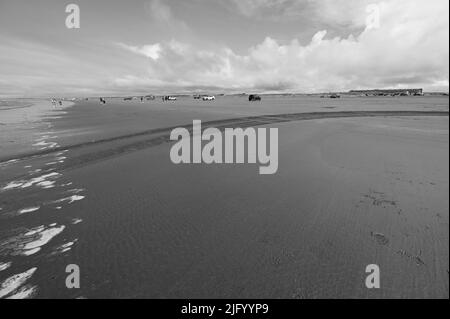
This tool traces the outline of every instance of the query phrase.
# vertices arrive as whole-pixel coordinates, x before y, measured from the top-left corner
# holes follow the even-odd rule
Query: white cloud
[[[448,88],[449,31],[448,4],[446,0],[431,0],[426,3],[420,0],[396,0],[381,3],[381,13],[380,27],[376,29],[366,29],[356,36],[350,35],[344,38],[328,38],[325,30],[317,32],[308,44],[301,44],[296,38],[289,43],[280,43],[274,39],[268,37],[261,43],[249,49],[246,55],[239,55],[224,46],[215,50],[203,51],[192,46],[174,41],[161,45],[158,50],[158,59],[149,62],[148,76],[138,78],[141,85],[147,81],[149,85],[155,85],[155,78],[163,85],[196,87],[214,86],[239,90],[244,89],[257,89],[269,91],[313,91],[351,89],[361,87],[420,86],[433,88],[446,83]],[[356,21],[354,16],[348,15],[350,21]],[[366,16],[362,16],[360,23],[364,23]],[[264,5],[269,1],[261,1]]]
[[[238,53],[225,44],[215,47],[205,42],[200,33],[186,32],[185,23],[179,21],[165,1],[153,0],[148,2],[152,9],[150,25],[163,35],[156,40],[143,29],[141,34],[133,38],[133,43],[116,43],[112,46],[96,41],[94,45],[89,41],[69,44],[73,50],[67,48],[64,41],[44,44],[38,38],[33,41],[0,34],[0,91],[16,95],[40,95],[79,92],[83,94],[123,93],[153,90],[185,91],[198,89],[221,88],[239,92],[252,90],[302,92],[326,91],[403,86],[423,87],[429,90],[449,90],[449,2],[445,0],[386,0],[380,2],[380,27],[365,29],[366,5],[378,0],[279,0],[243,1],[242,9],[255,14],[261,10],[266,14],[281,17],[295,14],[306,8],[313,18],[327,22],[319,26],[309,41],[301,41],[295,38],[287,41],[269,37],[242,50]],[[340,29],[352,34],[334,38],[334,23],[347,26]],[[164,41],[160,38],[172,39],[174,33],[176,40]],[[151,39],[136,44],[137,39]],[[246,36],[253,31],[241,30]],[[117,42],[127,38],[125,33]],[[241,35],[235,34],[238,41]],[[250,15],[243,19],[252,19]]]
[[[161,46],[159,43],[140,46],[142,47],[128,45],[121,43],[117,43],[118,46],[122,48],[137,54],[150,58],[154,60],[158,60],[159,57],[162,50]]]

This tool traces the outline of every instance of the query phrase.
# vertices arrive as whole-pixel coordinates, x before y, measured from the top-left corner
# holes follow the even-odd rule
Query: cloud
[[[175,15],[169,4],[169,0],[150,0],[145,3],[144,9],[151,23],[153,23],[154,27],[160,30],[165,33],[168,32],[176,34],[185,33],[190,33],[190,29],[186,23],[179,17]]]
[[[173,20],[173,16],[171,8],[162,0],[152,0],[146,3],[146,9],[152,18],[160,22],[164,22],[165,23],[169,22]]]
[[[300,17],[317,17],[323,22],[327,23],[350,24],[360,25],[364,20],[365,10],[368,5],[377,1],[375,0],[228,0],[238,11],[242,15],[258,19],[297,19]],[[396,1],[394,0],[386,0],[389,1]]]
[[[404,87],[423,87],[427,90],[449,90],[449,17],[447,0],[386,0],[376,3],[380,10],[379,28],[366,28],[366,4],[373,1],[359,0],[259,0],[242,0],[241,9],[246,15],[244,19],[252,19],[260,13],[280,17],[307,13],[314,19],[326,22],[318,27],[314,25],[315,34],[304,40],[294,38],[281,40],[273,36],[268,36],[237,50],[224,43],[220,45],[205,42],[201,35],[192,33],[186,36],[184,22],[179,21],[166,0],[153,0],[148,2],[150,24],[159,36],[148,35],[146,30],[136,37],[125,34],[106,43],[79,37],[80,42],[76,41],[54,43],[50,41],[45,44],[37,38],[33,41],[0,33],[0,92],[17,95],[71,94],[120,94],[128,92],[218,90],[237,92],[250,91],[273,92],[307,92],[336,91],[363,88]],[[335,23],[345,26],[346,33],[338,37],[332,28]],[[125,39],[132,39],[129,44]]]
[[[162,49],[160,44],[159,43],[148,45],[144,45],[140,47],[136,46],[127,45],[122,43],[117,43],[118,46],[124,49],[137,54],[150,58],[154,60],[158,60],[159,57]]]
[[[295,39],[288,43],[281,43],[275,39],[268,37],[261,43],[249,48],[246,54],[239,55],[229,48],[225,47],[204,51],[192,46],[174,41],[160,45],[159,59],[149,62],[147,76],[139,78],[139,84],[179,87],[209,86],[213,82],[215,86],[237,90],[248,89],[267,91],[291,91],[314,92],[318,91],[399,86],[422,86],[433,88],[448,82],[449,67],[448,18],[448,1],[430,0],[425,4],[420,0],[398,0],[380,3],[381,13],[379,28],[365,28],[358,34],[345,37],[328,38],[326,30],[318,31],[306,45]],[[270,6],[275,2],[259,1],[259,4]],[[365,23],[367,12],[359,23]],[[128,77],[127,85],[132,85],[133,81]],[[349,21],[356,21],[354,17],[348,16]]]
[[[242,14],[246,16],[253,16],[262,15],[266,13],[271,13],[272,15],[275,13],[285,12],[285,11],[293,8],[295,1],[289,0],[230,0],[239,11]]]

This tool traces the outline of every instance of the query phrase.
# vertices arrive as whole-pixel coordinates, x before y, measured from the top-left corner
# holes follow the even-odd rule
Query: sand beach
[[[6,121],[5,110],[0,110],[2,137],[14,142],[2,145],[0,162],[0,297],[71,298],[442,298],[448,298],[449,228],[449,140],[448,97],[393,98],[347,98],[332,100],[313,97],[269,97],[254,105],[239,97],[221,97],[212,102],[195,101],[186,97],[170,103],[155,101],[142,103],[110,99],[103,106],[95,99],[77,102],[62,109],[53,109],[48,101],[33,102],[29,109],[44,105],[31,130],[29,121]],[[170,160],[170,132],[174,127],[191,125],[194,119],[202,120],[204,127],[275,127],[279,129],[279,168],[276,175],[259,175],[255,164],[224,165],[175,165]],[[82,270],[82,288],[72,292],[64,286],[65,266],[76,263]],[[379,264],[382,276],[382,290],[368,290],[364,285],[368,264]]]

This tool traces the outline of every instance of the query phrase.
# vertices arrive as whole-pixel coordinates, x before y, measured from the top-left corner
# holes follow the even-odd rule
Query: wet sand
[[[352,106],[328,109],[322,114],[308,103],[300,110],[298,104],[290,104],[268,112],[267,105],[259,109],[252,105],[197,111],[206,104],[191,105],[181,112],[181,106],[130,105],[128,118],[121,118],[123,103],[103,108],[87,103],[70,108],[62,118],[51,121],[58,136],[58,145],[48,150],[35,150],[19,157],[19,162],[1,166],[0,281],[0,297],[74,298],[78,297],[153,298],[448,298],[449,228],[448,99],[411,105],[411,110],[402,104],[390,108],[365,102],[364,113]],[[260,176],[256,165],[175,165],[170,162],[167,135],[171,126],[186,125],[198,117],[216,127],[241,127],[257,125],[279,128],[279,172],[272,176]],[[82,274],[81,290],[73,292],[65,288],[65,266],[72,263],[79,264]],[[365,266],[378,263],[381,271],[381,290],[365,289]],[[26,172],[22,168],[32,165]]]

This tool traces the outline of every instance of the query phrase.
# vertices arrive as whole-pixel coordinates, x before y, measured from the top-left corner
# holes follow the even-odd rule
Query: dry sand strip
[[[126,153],[136,151],[170,142],[170,132],[177,127],[183,127],[191,131],[192,129],[192,123],[164,128],[158,128],[110,138],[63,146],[58,147],[46,150],[22,154],[18,156],[0,158],[0,163],[6,162],[13,159],[19,161],[63,151],[69,150],[76,151],[75,157],[65,163],[59,169],[69,169],[86,165],[92,162],[96,162]],[[220,129],[241,127],[242,128],[288,122],[321,119],[344,118],[371,117],[440,116],[449,116],[449,112],[437,111],[346,111],[342,112],[325,112],[297,113],[255,116],[203,122],[201,126],[205,129],[210,127],[214,127]]]

